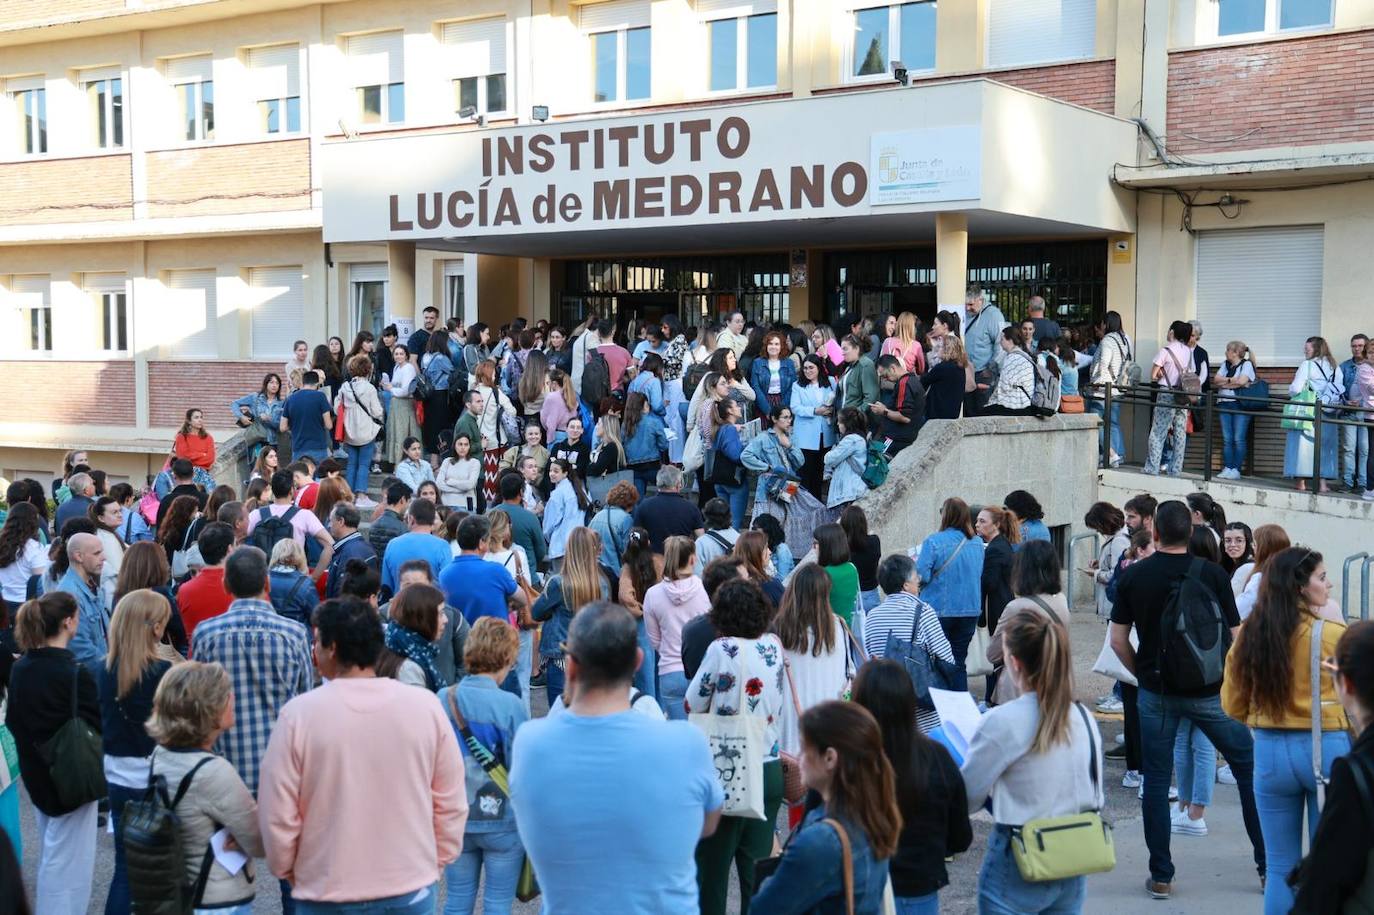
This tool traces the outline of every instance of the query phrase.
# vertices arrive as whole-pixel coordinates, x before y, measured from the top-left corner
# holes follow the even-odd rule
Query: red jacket
[[[177,456],[191,461],[193,465],[207,470],[213,465],[215,458],[215,445],[213,437],[208,433],[203,437],[195,433],[187,434],[179,433],[175,438],[174,449]]]
[[[226,612],[233,599],[224,587],[224,569],[220,567],[205,567],[180,587],[176,593],[178,606],[186,632],[188,642],[193,638],[194,630],[200,623]]]

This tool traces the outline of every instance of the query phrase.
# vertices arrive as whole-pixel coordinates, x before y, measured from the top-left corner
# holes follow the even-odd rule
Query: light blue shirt
[[[108,652],[108,619],[105,612],[102,592],[98,585],[92,589],[80,575],[75,567],[70,567],[57,586],[57,590],[72,594],[76,599],[79,609],[77,629],[68,647],[75,656],[77,662],[92,670],[93,677],[98,674],[98,668],[103,662]]]
[[[703,733],[687,722],[655,720],[631,710],[603,717],[586,717],[570,712],[525,723],[515,734],[510,784],[517,825],[541,885],[544,915],[611,913],[618,915],[696,915],[700,911],[694,853],[706,814],[723,806],[723,792]]]
[[[999,343],[1002,327],[1006,322],[1004,316],[996,306],[990,304],[985,306],[979,314],[975,316],[966,309],[964,318],[965,324],[964,337],[966,352],[971,363],[976,371],[982,371],[999,358],[1000,349]]]
[[[449,544],[438,537],[425,532],[409,532],[392,539],[386,546],[382,567],[382,586],[390,593],[395,593],[399,585],[400,568],[405,562],[415,559],[424,559],[430,563],[432,581],[438,581],[440,574],[452,560],[452,549]]]

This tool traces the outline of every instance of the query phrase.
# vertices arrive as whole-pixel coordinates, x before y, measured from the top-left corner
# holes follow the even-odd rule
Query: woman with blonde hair
[[[523,420],[527,422],[536,421],[540,414],[543,403],[548,393],[547,374],[549,367],[548,359],[541,350],[535,349],[530,351],[516,388],[517,399],[520,406]]]
[[[1220,411],[1223,440],[1223,470],[1216,475],[1218,479],[1239,479],[1248,448],[1248,432],[1252,416],[1238,405],[1236,391],[1249,387],[1257,381],[1253,358],[1248,347],[1243,341],[1234,340],[1227,343],[1224,362],[1218,368],[1212,383],[1217,392],[1217,405]]]
[[[1341,436],[1338,426],[1332,425],[1323,429],[1320,459],[1314,455],[1316,411],[1321,408],[1323,416],[1334,415],[1330,407],[1342,404],[1346,397],[1343,377],[1324,338],[1314,335],[1306,340],[1304,346],[1305,359],[1298,368],[1289,387],[1290,397],[1310,392],[1313,406],[1301,411],[1309,421],[1306,429],[1288,429],[1285,448],[1284,476],[1295,479],[1298,492],[1306,492],[1307,480],[1313,476],[1315,461],[1320,493],[1329,492],[1327,480],[1339,477],[1337,459]]]
[[[915,314],[905,310],[896,318],[896,333],[883,341],[880,355],[893,355],[902,360],[906,371],[919,375],[925,373],[926,365],[924,349],[917,336],[917,320]]]
[[[939,361],[920,377],[922,385],[926,390],[927,419],[957,419],[961,414],[964,396],[972,387],[972,367],[967,357],[962,340],[951,332],[943,337],[942,353]]]
[[[1077,814],[1103,807],[1101,737],[1092,716],[1073,700],[1073,669],[1066,630],[1047,614],[1023,609],[1004,617],[1005,674],[1021,693],[1015,700],[993,708],[983,717],[962,766],[970,814],[978,811],[991,796],[994,825],[978,880],[981,911],[1047,912],[1082,912],[1088,880],[1083,876],[1029,883],[1011,862],[1013,835],[1027,821]]]
[[[550,445],[565,438],[568,420],[579,415],[579,402],[570,374],[559,369],[555,368],[549,370],[547,377],[547,394],[542,403],[539,414],[540,422],[545,431],[547,440]]]
[[[600,536],[591,528],[576,526],[569,533],[560,571],[547,579],[544,590],[531,610],[533,620],[544,623],[540,640],[540,655],[547,660],[546,677],[546,690],[550,706],[563,692],[565,659],[563,647],[573,615],[584,606],[596,600],[610,600],[614,592],[609,573],[599,565],[602,548]]]
[[[1240,617],[1243,621],[1251,614],[1258,598],[1263,573],[1266,566],[1273,557],[1292,545],[1286,530],[1278,524],[1264,524],[1254,529],[1254,560],[1247,569],[1238,570],[1232,584]]]
[[[159,744],[151,755],[151,775],[165,779],[169,792],[182,798],[176,806],[176,827],[185,857],[183,882],[194,886],[204,873],[204,888],[193,902],[196,911],[212,910],[218,915],[250,915],[255,894],[254,859],[265,856],[255,799],[232,764],[212,750],[221,735],[235,725],[233,683],[222,665],[191,662],[180,664],[165,674],[156,691],[146,732]],[[230,872],[214,855],[207,856],[212,836],[223,829],[248,859],[238,871]]]
[[[125,805],[142,797],[148,783],[148,768],[156,745],[143,726],[152,714],[154,695],[163,677],[181,658],[160,642],[172,614],[168,599],[151,590],[139,589],[121,597],[110,623],[108,653],[97,677],[102,724],[101,737],[114,840],[114,868],[105,910],[112,912],[129,912],[130,892],[121,825]]]
[[[321,598],[309,574],[310,570],[304,550],[293,538],[285,538],[274,545],[269,561],[269,576],[270,598],[273,606],[279,614],[309,627],[311,614]]]

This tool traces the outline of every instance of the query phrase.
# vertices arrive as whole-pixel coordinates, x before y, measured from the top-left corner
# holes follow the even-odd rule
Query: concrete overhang
[[[933,239],[936,213],[959,212],[968,215],[969,230],[982,238],[1081,237],[1134,232],[1134,195],[1110,181],[1114,164],[1136,156],[1136,125],[1125,120],[981,78],[917,87],[753,102],[631,116],[578,118],[538,125],[327,141],[320,147],[325,242],[418,241],[426,246],[484,253],[542,257],[617,252],[892,244]]]
[[[1338,184],[1354,180],[1374,180],[1374,151],[1362,150],[1338,153],[1278,156],[1272,158],[1180,164],[1163,164],[1140,167],[1118,166],[1113,179],[1123,187],[1134,189],[1171,188],[1199,190],[1218,189],[1273,188],[1277,189]]]

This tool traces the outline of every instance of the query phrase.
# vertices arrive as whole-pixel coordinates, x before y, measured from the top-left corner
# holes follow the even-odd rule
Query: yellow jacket
[[[1221,696],[1223,708],[1229,716],[1251,727],[1290,730],[1306,730],[1311,728],[1310,650],[1313,618],[1306,615],[1300,622],[1291,643],[1292,664],[1291,705],[1281,717],[1276,719],[1252,706],[1249,697],[1241,694],[1234,671],[1236,656],[1234,648],[1228,654]],[[1339,731],[1349,729],[1347,718],[1335,694],[1333,677],[1323,669],[1320,681],[1323,731]],[[1322,645],[1318,655],[1319,660],[1333,656],[1336,643],[1345,630],[1345,625],[1326,621],[1321,634]],[[1244,624],[1241,629],[1240,638],[1246,637]]]

